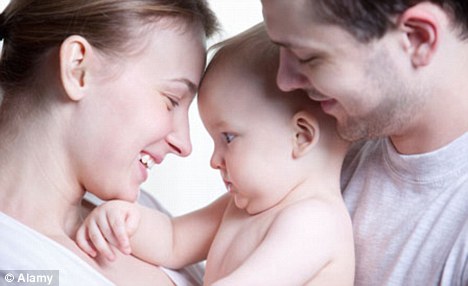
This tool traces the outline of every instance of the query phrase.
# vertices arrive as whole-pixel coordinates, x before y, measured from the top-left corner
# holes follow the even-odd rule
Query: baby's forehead
[[[236,54],[226,53],[213,59],[205,72],[202,84],[204,80],[219,80],[228,78],[240,82],[244,81],[244,84],[251,84],[262,85],[272,89],[277,87],[276,79],[277,71],[277,65],[267,64],[266,62],[243,57]],[[273,58],[272,62],[277,58]]]

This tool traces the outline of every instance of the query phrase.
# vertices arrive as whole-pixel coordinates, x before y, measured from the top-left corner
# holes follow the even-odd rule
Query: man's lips
[[[329,113],[333,107],[338,102],[334,99],[326,99],[328,100],[324,100],[320,101],[320,104],[322,109],[325,113]]]
[[[329,98],[323,95],[312,90],[311,90],[307,92],[310,99],[312,100],[320,103],[323,111],[326,113],[335,105],[337,101],[335,99]]]

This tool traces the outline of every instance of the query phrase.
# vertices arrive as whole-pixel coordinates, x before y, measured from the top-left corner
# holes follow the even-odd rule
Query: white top
[[[73,286],[80,285],[99,286],[114,285],[113,283],[67,248],[34,230],[8,216],[0,211],[0,271],[9,270],[59,270],[59,281],[61,286]]]
[[[59,286],[74,286],[78,285],[97,286],[116,285],[109,280],[90,265],[66,247],[1,212],[0,213],[0,286],[4,280],[4,276],[9,272],[6,270],[59,270]],[[161,268],[177,286],[198,286],[202,284],[204,269],[199,265],[194,265],[177,271]],[[164,210],[157,201],[145,192],[141,192],[139,202],[149,207]],[[87,193],[86,199],[96,204],[99,204],[99,199]]]
[[[342,183],[344,198],[352,216],[356,248],[356,286],[362,285],[449,286],[468,286],[468,132],[464,135],[444,147],[429,153],[413,155],[402,155],[397,152],[389,139],[372,140],[356,145],[345,159]]]

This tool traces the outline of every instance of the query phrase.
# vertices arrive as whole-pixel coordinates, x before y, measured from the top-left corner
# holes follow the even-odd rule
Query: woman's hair
[[[347,30],[359,40],[365,42],[381,37],[394,26],[394,17],[402,13],[409,8],[421,2],[430,2],[438,5],[451,14],[453,27],[459,29],[461,39],[468,38],[468,0],[388,0],[384,1],[368,0],[308,0],[309,9],[314,9],[314,15],[318,15],[325,21],[333,24],[337,24]]]
[[[30,86],[40,72],[39,67],[47,52],[53,48],[59,47],[66,38],[72,35],[80,35],[87,39],[91,45],[106,53],[116,54],[123,53],[130,49],[131,39],[142,34],[138,28],[146,24],[155,22],[163,18],[175,19],[170,24],[181,26],[186,29],[194,25],[202,25],[207,37],[211,36],[217,29],[218,24],[216,18],[205,0],[12,0],[0,17],[0,35],[3,39],[3,48],[0,60],[0,85],[6,93]]]

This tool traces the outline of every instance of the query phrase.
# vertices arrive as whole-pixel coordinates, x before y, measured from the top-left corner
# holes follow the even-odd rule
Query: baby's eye
[[[226,132],[223,132],[223,136],[225,141],[229,144],[230,143],[234,140],[235,136],[234,134]]]

